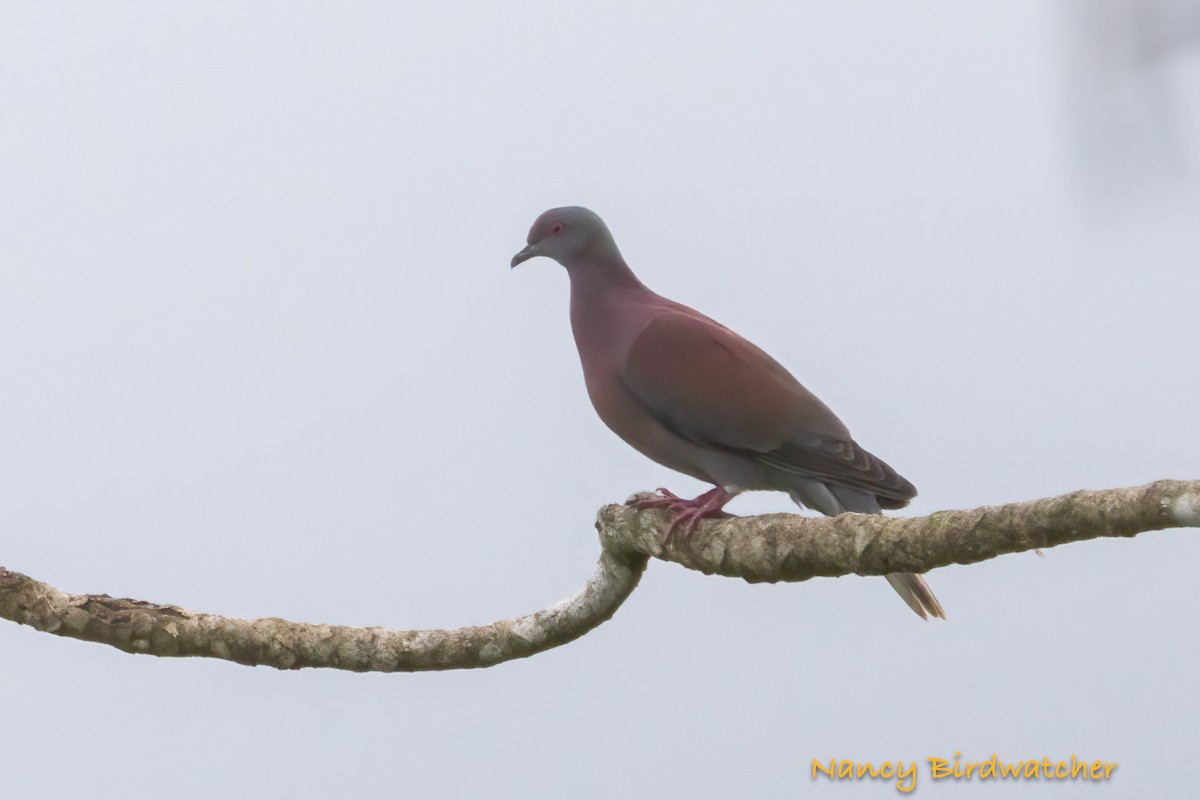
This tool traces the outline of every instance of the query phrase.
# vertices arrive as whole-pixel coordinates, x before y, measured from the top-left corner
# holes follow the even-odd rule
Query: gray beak
[[[538,255],[536,251],[536,243],[528,245],[513,257],[511,263],[511,268],[514,268],[518,265]]]

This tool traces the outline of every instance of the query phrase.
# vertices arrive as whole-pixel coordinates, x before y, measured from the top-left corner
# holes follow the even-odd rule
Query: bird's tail
[[[889,583],[914,612],[924,619],[931,617],[945,619],[943,610],[934,594],[922,576],[915,573],[892,573],[885,576]]]
[[[799,505],[811,508],[831,517],[846,512],[882,514],[882,510],[874,495],[862,490],[836,485],[827,485],[814,479],[799,479],[795,483],[790,496]],[[922,576],[915,573],[893,573],[885,576],[889,583],[913,611],[923,619],[934,618],[946,619],[942,607]]]

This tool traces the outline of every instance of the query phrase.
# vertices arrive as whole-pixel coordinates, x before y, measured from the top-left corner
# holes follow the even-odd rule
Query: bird
[[[711,485],[711,489],[689,500],[660,488],[655,498],[638,501],[638,508],[666,508],[672,513],[668,535],[688,536],[703,519],[724,516],[723,507],[743,490],[785,491],[797,505],[832,517],[846,512],[877,514],[906,506],[917,493],[913,484],[855,442],[843,421],[770,355],[732,330],[688,306],[663,297],[644,285],[629,267],[600,216],[585,207],[567,206],[544,211],[533,223],[524,246],[511,260],[512,268],[536,257],[549,257],[565,268],[570,280],[570,320],[590,400],[602,421],[627,444],[657,463]],[[924,579],[916,573],[892,573],[885,578],[918,616],[944,618],[942,607]]]

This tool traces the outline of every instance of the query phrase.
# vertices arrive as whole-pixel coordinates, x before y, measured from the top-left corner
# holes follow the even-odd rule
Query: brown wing
[[[798,431],[809,429],[822,435],[849,435],[844,427],[828,408],[798,383],[786,370],[757,347],[705,317],[666,313],[655,318],[636,338],[622,371],[622,379],[658,420],[678,435],[700,444],[765,453],[784,445]]]
[[[701,315],[666,313],[652,321],[635,340],[621,374],[625,383],[657,420],[674,433],[696,443],[737,452],[780,470],[871,491],[879,495],[886,507],[902,507],[915,493],[915,489],[887,465],[854,443],[847,429],[831,411],[770,356],[735,333]],[[890,499],[900,506],[885,503]]]
[[[875,494],[881,506],[887,509],[903,508],[917,493],[916,488],[885,462],[865,450],[854,441],[812,437],[798,439],[772,451],[755,455],[756,460],[780,470],[867,491]]]

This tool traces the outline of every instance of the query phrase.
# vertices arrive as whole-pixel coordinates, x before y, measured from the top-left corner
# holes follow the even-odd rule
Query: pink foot
[[[634,505],[638,510],[655,509],[669,509],[672,513],[667,536],[668,542],[677,534],[685,538],[689,536],[703,519],[728,516],[723,510],[724,505],[735,495],[718,486],[691,500],[684,499],[663,488],[657,489],[660,496],[653,499],[639,501]]]

